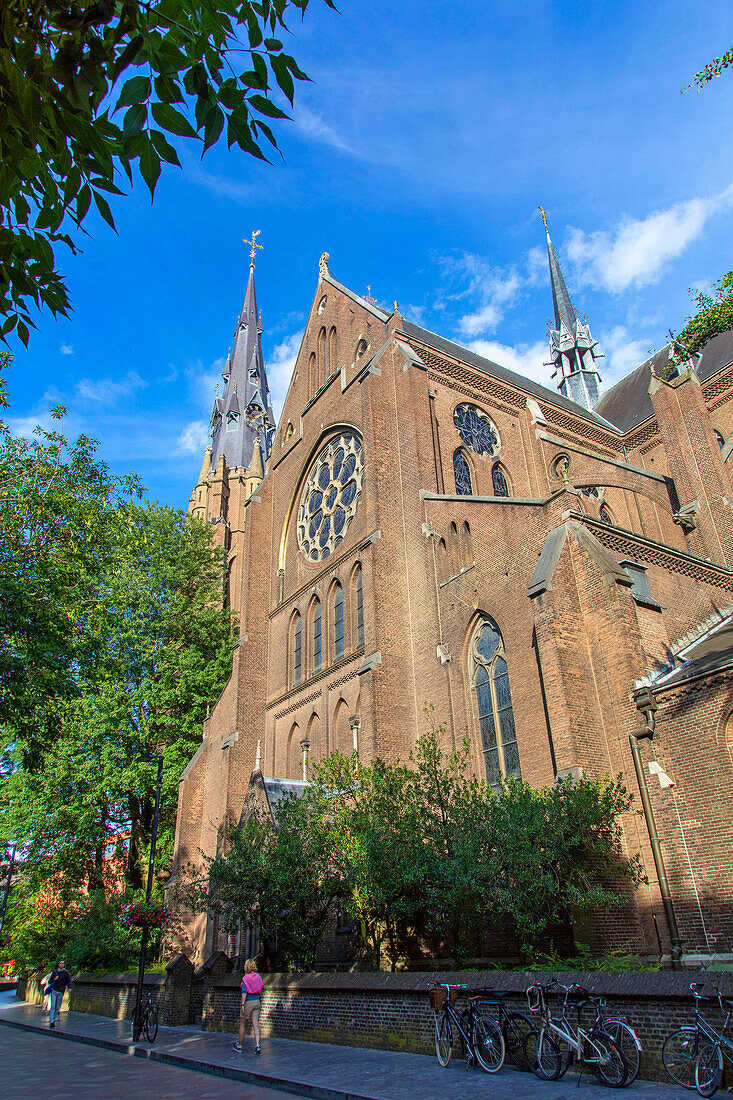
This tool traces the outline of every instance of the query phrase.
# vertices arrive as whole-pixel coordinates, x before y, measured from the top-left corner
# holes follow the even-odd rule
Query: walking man
[[[64,994],[71,984],[71,977],[65,965],[65,960],[61,959],[56,968],[51,972],[49,983],[51,987],[50,998],[50,1004],[49,1027],[54,1030]]]

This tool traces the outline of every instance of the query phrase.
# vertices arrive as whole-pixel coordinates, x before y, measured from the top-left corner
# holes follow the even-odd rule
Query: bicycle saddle
[[[583,987],[577,984],[572,984],[568,990],[568,1001],[576,1002],[583,1001],[590,999],[590,992]]]

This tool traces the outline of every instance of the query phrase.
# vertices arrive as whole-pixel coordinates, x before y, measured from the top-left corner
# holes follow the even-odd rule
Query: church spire
[[[601,380],[594,361],[602,355],[597,349],[597,342],[592,338],[589,325],[579,320],[575,312],[549,232],[545,209],[539,207],[546,233],[549,265],[555,318],[555,329],[550,328],[549,336],[551,360],[554,367],[553,377],[559,376],[557,385],[561,394],[591,411],[599,401]]]
[[[256,300],[254,271],[256,250],[263,248],[255,242],[260,231],[256,230],[245,243],[251,245],[249,275],[244,299],[234,336],[234,342],[222,373],[225,380],[224,394],[215,400],[211,420],[212,442],[212,467],[223,454],[228,467],[250,467],[257,442],[262,457],[266,460],[270,453],[275,430],[275,424],[267,381],[261,343],[262,328]]]

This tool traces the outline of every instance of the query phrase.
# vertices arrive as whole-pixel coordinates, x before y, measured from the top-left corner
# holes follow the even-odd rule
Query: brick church
[[[695,359],[680,363],[678,349],[669,344],[603,394],[597,344],[575,311],[549,233],[547,241],[554,319],[549,348],[558,388],[548,389],[407,320],[338,283],[322,255],[315,294],[279,424],[275,426],[266,377],[252,258],[245,296],[190,511],[212,523],[228,557],[227,598],[239,618],[231,677],[204,726],[202,743],[180,779],[174,874],[216,850],[228,822],[239,820],[253,785],[274,806],[279,795],[306,780],[310,764],[331,751],[405,759],[425,724],[424,705],[431,702],[452,743],[470,740],[475,772],[493,786],[514,775],[539,788],[563,776],[622,774],[640,804],[629,738],[657,708],[654,738],[638,742],[642,772],[659,833],[682,949],[687,956],[733,953],[733,396],[733,330],[715,337]],[[624,850],[641,854],[649,881],[633,893],[621,914],[574,932],[592,946],[656,954],[670,947],[670,931],[645,820],[635,812],[622,821]],[[201,958],[226,943],[211,919],[192,919],[187,947]]]

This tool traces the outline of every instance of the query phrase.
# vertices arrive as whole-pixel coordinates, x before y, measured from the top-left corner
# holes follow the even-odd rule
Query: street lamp
[[[629,732],[629,740],[640,793],[643,811],[649,835],[663,906],[670,934],[672,970],[682,970],[682,946],[661,847],[638,744],[639,740],[653,740],[655,725],[655,715],[658,705],[653,693],[649,688],[644,688],[635,695],[637,710],[644,713],[646,724],[644,728]]]
[[[10,891],[12,874],[15,860],[16,848],[16,843],[13,842],[9,861],[5,886],[3,894],[2,909],[0,913],[0,933],[4,924]]]
[[[158,828],[163,766],[163,756],[146,752],[139,758],[144,762],[158,762],[156,794],[152,827],[146,891],[146,901],[151,902]],[[141,944],[137,983],[136,1001],[133,1019],[133,1042],[138,1041],[142,1030],[143,996],[146,951],[149,934],[149,927],[144,923],[141,932]]]

